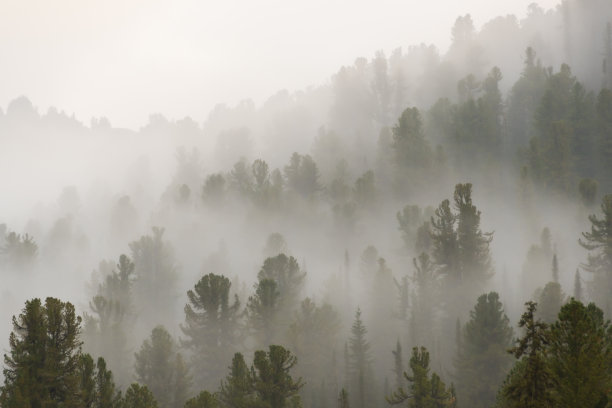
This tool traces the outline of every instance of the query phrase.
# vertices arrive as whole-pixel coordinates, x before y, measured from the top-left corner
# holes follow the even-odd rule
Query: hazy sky
[[[301,0],[170,0],[0,0],[0,106],[4,109],[9,101],[20,95],[27,95],[43,113],[51,104],[87,123],[92,116],[107,116],[115,126],[137,128],[145,124],[150,113],[160,112],[175,120],[188,115],[201,122],[217,102],[232,104],[249,97],[259,103],[279,89],[295,90],[326,82],[341,65],[351,64],[358,56],[372,57],[380,48],[388,54],[395,48],[423,42],[436,44],[442,50],[449,46],[451,28],[457,16],[470,13],[478,29],[493,16],[511,14],[523,17],[531,0]],[[556,6],[560,0],[539,0],[539,4],[546,9]]]

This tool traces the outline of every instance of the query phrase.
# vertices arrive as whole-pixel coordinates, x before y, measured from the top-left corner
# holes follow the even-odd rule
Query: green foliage
[[[601,305],[609,306],[608,300],[612,292],[612,195],[607,195],[602,198],[601,210],[603,214],[602,218],[590,214],[589,219],[591,223],[591,231],[582,233],[584,240],[580,239],[579,244],[589,251],[587,263],[582,267],[587,271],[593,274],[593,280],[591,284],[591,290],[595,301]]]
[[[244,408],[253,406],[254,402],[254,391],[252,382],[254,374],[249,370],[241,353],[236,353],[233,358],[230,368],[230,374],[221,383],[219,391],[216,395],[221,406],[227,408]]]
[[[440,408],[449,407],[456,401],[451,389],[447,389],[444,383],[436,373],[429,374],[429,353],[425,347],[420,348],[414,347],[410,361],[411,376],[404,372],[404,377],[410,384],[408,388],[408,392],[402,387],[398,388],[387,400],[390,404],[395,405],[403,403],[407,401],[407,407],[412,408]]]
[[[150,390],[146,386],[133,383],[126,391],[125,395],[121,402],[121,408],[157,408],[158,404]]]
[[[140,309],[148,311],[147,313],[138,317],[148,331],[153,326],[160,323],[169,325],[173,323],[174,310],[176,297],[177,269],[173,250],[163,238],[164,228],[152,227],[152,235],[144,235],[138,240],[129,244],[132,254],[132,258],[135,265],[134,273],[137,278],[133,285],[136,306]]]
[[[184,408],[216,408],[219,406],[218,402],[214,396],[207,391],[203,391],[195,397],[190,399],[185,403]]]
[[[540,306],[537,313],[538,318],[542,319],[546,323],[551,323],[555,321],[560,310],[565,301],[565,295],[561,289],[561,285],[557,282],[549,282],[544,288],[539,296],[539,304]]]
[[[276,256],[267,258],[264,262],[258,274],[259,281],[268,279],[274,281],[277,286],[279,294],[279,300],[284,308],[291,309],[295,305],[303,286],[306,272],[301,270],[297,261],[294,257],[281,253]]]
[[[263,279],[258,281],[255,287],[255,294],[249,297],[246,308],[247,317],[249,326],[253,332],[259,344],[271,344],[273,339],[277,334],[275,329],[279,311],[280,293],[277,288],[277,283],[272,279]]]
[[[495,401],[498,387],[501,385],[511,361],[505,350],[511,345],[513,331],[505,314],[497,293],[492,292],[479,296],[476,306],[470,313],[470,321],[464,326],[455,363],[455,377],[457,381],[460,401],[467,406],[476,408],[483,407],[490,407]]]
[[[560,408],[605,406],[600,404],[606,400],[612,385],[612,378],[610,374],[610,367],[612,363],[612,341],[610,323],[604,320],[603,312],[592,303],[586,306],[572,298],[567,304],[562,307],[557,321],[551,326],[550,333],[549,362],[555,387],[556,400],[554,406]]]
[[[526,302],[527,309],[523,314],[518,326],[524,330],[524,336],[516,341],[517,345],[508,351],[519,360],[509,374],[500,391],[500,396],[504,402],[504,407],[544,408],[555,406],[552,390],[553,383],[552,374],[548,365],[547,354],[547,348],[549,340],[548,326],[544,322],[535,319],[536,303],[532,302]]]
[[[288,350],[278,345],[270,345],[268,352],[260,350],[255,352],[253,363],[253,388],[258,399],[265,406],[271,408],[282,408],[290,406],[295,406],[296,401],[292,398],[297,396],[299,391],[303,386],[301,379],[295,380],[292,378],[289,372],[297,363],[297,358]]]
[[[397,166],[403,169],[409,168],[414,169],[426,169],[431,165],[432,155],[432,151],[430,145],[425,139],[420,111],[415,107],[404,109],[397,123],[392,129],[393,142],[392,146],[395,154],[395,161]]]
[[[81,359],[80,354],[81,343],[79,338],[81,318],[76,316],[73,304],[49,297],[43,306],[39,299],[28,300],[19,317],[13,317],[13,329],[9,338],[10,354],[4,356],[4,385],[0,391],[0,404],[6,408],[30,406],[37,407],[80,407],[80,379],[79,368]]]
[[[302,196],[303,198],[311,200],[315,198],[317,193],[322,189],[319,180],[320,175],[316,164],[309,154],[303,156],[297,153],[293,153],[291,157],[290,162],[284,169],[284,173],[287,185],[290,190]]]
[[[189,303],[185,305],[185,324],[180,327],[186,338],[181,340],[181,345],[193,351],[192,370],[195,382],[201,386],[212,387],[218,383],[217,373],[221,372],[229,358],[233,353],[239,342],[239,313],[240,303],[236,294],[232,303],[230,304],[231,281],[223,275],[216,275],[211,273],[204,276],[197,282],[193,290],[187,292]]]
[[[289,345],[301,363],[295,370],[305,380],[307,389],[313,390],[319,381],[327,380],[334,381],[333,370],[334,351],[340,326],[340,318],[334,309],[326,303],[318,307],[310,298],[306,298],[301,303],[289,328],[288,337]]]
[[[139,352],[135,353],[135,371],[137,380],[141,383],[146,385],[159,403],[160,408],[177,408],[182,407],[186,399],[190,380],[184,363],[180,354],[176,352],[176,348],[170,334],[161,326],[154,328],[149,339],[144,340]]]
[[[355,401],[352,406],[366,407],[372,397],[372,387],[371,368],[372,358],[370,352],[371,346],[366,338],[367,330],[361,318],[361,310],[358,308],[356,312],[354,321],[351,330],[351,336],[349,340],[347,353],[348,361],[347,360],[349,390],[354,390],[352,397]]]
[[[4,241],[4,245],[0,247],[0,255],[2,260],[7,264],[9,268],[14,268],[18,270],[23,270],[32,267],[38,254],[38,246],[32,237],[26,233],[23,236],[14,232],[10,232],[3,237]]]

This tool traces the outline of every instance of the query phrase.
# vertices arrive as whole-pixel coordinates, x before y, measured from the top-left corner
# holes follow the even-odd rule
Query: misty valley
[[[378,53],[340,68],[327,82],[298,91],[278,91],[260,105],[246,99],[234,105],[218,104],[204,120],[172,119],[156,112],[137,130],[112,126],[112,118],[94,117],[87,123],[53,106],[42,113],[27,96],[19,96],[0,109],[0,342],[2,351],[0,401],[1,408],[362,408],[400,406],[416,408],[612,407],[612,24],[612,3],[607,0],[564,0],[550,11],[532,3],[523,19],[510,15],[493,18],[477,30],[469,14],[458,17],[449,34],[453,40],[447,52],[424,44]]]

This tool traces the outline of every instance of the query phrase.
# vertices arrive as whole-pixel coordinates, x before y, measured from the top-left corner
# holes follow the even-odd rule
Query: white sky
[[[451,28],[457,16],[470,13],[477,28],[496,15],[514,14],[522,18],[532,0],[324,0],[0,0],[0,106],[5,109],[8,101],[25,94],[43,112],[53,105],[87,123],[92,116],[107,116],[114,126],[137,128],[145,124],[150,113],[159,112],[174,120],[188,115],[198,121],[204,120],[212,107],[219,102],[232,104],[249,97],[259,104],[279,89],[296,90],[328,81],[341,65],[351,64],[357,56],[372,57],[380,48],[388,54],[395,48],[423,42],[436,44],[442,51],[449,46]],[[561,0],[537,0],[543,8],[553,8]]]

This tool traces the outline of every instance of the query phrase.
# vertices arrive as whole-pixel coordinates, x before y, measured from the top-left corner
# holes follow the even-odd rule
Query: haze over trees
[[[4,351],[0,405],[4,407],[189,408],[367,408],[391,404],[418,408],[467,407],[606,407],[612,400],[612,121],[612,8],[608,1],[567,0],[551,11],[532,4],[525,18],[499,17],[476,29],[470,15],[459,16],[450,31],[453,43],[445,53],[427,45],[399,48],[388,55],[381,51],[339,69],[326,84],[296,92],[280,91],[259,107],[250,101],[217,106],[203,122],[152,115],[140,130],[117,129],[105,118],[93,118],[89,125],[53,108],[43,114],[24,96],[0,110],[0,169],[10,176],[3,202],[20,202],[0,213],[0,345]]]

